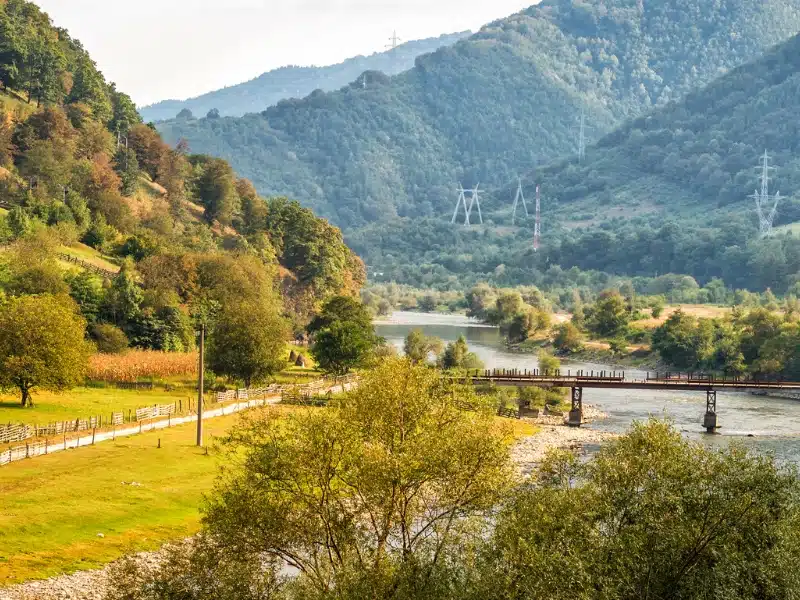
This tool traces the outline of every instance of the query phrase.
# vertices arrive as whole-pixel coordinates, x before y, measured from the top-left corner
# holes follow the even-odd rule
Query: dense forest
[[[690,2],[671,0],[644,3],[633,0],[581,3],[564,0],[550,0],[489,25],[468,39],[419,58],[414,69],[392,78],[380,73],[367,73],[365,90],[362,77],[336,93],[315,92],[303,100],[286,100],[260,114],[239,118],[173,120],[159,126],[170,143],[185,138],[193,149],[227,158],[265,194],[290,194],[349,231],[370,222],[386,222],[396,217],[444,217],[453,208],[455,184],[502,186],[536,165],[576,151],[580,115],[583,110],[590,125],[589,140],[596,140],[626,119],[682,96],[726,71],[758,56],[764,49],[800,31],[800,4],[797,0]]]
[[[341,232],[296,203],[282,198],[264,199],[222,159],[189,153],[184,145],[168,146],[154,129],[142,123],[131,99],[107,82],[83,47],[30,2],[10,0],[0,5],[0,239],[0,305],[18,306],[22,298],[51,298],[60,306],[74,306],[87,334],[100,350],[113,351],[128,347],[179,351],[194,348],[197,319],[212,323],[215,315],[243,309],[254,322],[266,314],[271,322],[302,329],[314,311],[329,297],[340,294],[355,296],[365,280],[363,263],[344,244]]]
[[[468,36],[471,32],[461,32],[428,39],[411,41],[384,52],[380,52],[367,56],[357,56],[338,64],[323,67],[313,66],[288,66],[267,72],[249,81],[185,100],[167,100],[139,109],[144,121],[158,121],[172,119],[179,115],[183,119],[206,116],[212,111],[217,111],[222,116],[242,116],[248,113],[260,112],[284,99],[305,97],[315,90],[331,91],[336,90],[359,78],[366,71],[378,71],[392,75],[411,69],[417,56],[435,51],[441,47],[451,45]]]

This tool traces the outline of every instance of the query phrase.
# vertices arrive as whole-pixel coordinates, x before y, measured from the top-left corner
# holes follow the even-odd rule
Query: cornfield
[[[193,375],[197,373],[198,356],[197,352],[189,353],[170,353],[154,351],[134,350],[121,355],[103,354],[96,354],[90,360],[88,376],[90,380],[119,383],[135,382],[144,379],[161,379],[178,376]]]

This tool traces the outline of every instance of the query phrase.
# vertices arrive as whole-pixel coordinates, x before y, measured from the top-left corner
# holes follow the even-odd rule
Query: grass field
[[[199,525],[198,507],[203,493],[209,490],[217,472],[218,458],[194,446],[195,425],[187,425],[12,464],[0,470],[0,585],[98,567],[126,553],[156,548],[168,540],[191,535]],[[235,415],[207,421],[205,425],[206,439],[221,435],[240,418]],[[156,448],[160,437],[163,448]]]
[[[47,424],[45,423],[102,415],[107,418],[114,412],[125,412],[147,406],[173,403],[180,400],[185,403],[190,398],[194,398],[194,391],[187,388],[169,392],[159,389],[148,391],[120,390],[112,387],[102,388],[88,388],[76,388],[76,389],[60,394],[49,392],[34,392],[33,400],[35,404],[33,408],[22,408],[18,396],[6,394],[0,395],[0,423]]]
[[[201,496],[210,490],[217,473],[220,459],[213,450],[209,456],[194,446],[195,425],[186,425],[7,465],[0,472],[0,586],[80,570],[97,568],[127,553],[155,549],[167,541],[189,536],[199,528]],[[211,420],[205,423],[206,441],[222,435],[240,419],[234,415]],[[523,421],[501,420],[506,425],[510,423],[516,437],[534,435],[539,428]],[[293,407],[277,407],[283,411],[301,410]]]
[[[76,243],[69,246],[62,246],[60,250],[64,253],[94,265],[101,268],[115,273],[119,271],[120,267],[105,257],[98,251],[90,247],[80,243]],[[73,268],[76,266],[69,263],[64,263]]]
[[[631,325],[650,329],[655,329],[665,322],[673,313],[680,309],[685,313],[700,318],[716,318],[723,317],[731,312],[731,307],[708,305],[688,305],[671,305],[666,307],[661,315],[658,319],[649,318],[633,322]]]

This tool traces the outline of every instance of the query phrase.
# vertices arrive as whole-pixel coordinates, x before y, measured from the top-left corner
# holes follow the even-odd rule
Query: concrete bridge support
[[[708,433],[713,434],[718,427],[717,418],[717,396],[715,390],[707,390],[707,405],[703,425]]]
[[[583,417],[583,409],[582,404],[583,388],[579,387],[573,387],[571,390],[571,398],[572,406],[569,415],[567,424],[571,427],[579,427],[582,425]]]

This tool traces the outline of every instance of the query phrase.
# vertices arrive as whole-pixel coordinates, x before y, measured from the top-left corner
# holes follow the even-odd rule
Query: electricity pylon
[[[471,225],[471,217],[473,209],[477,207],[480,224],[483,224],[478,185],[474,189],[468,190],[459,185],[459,195],[453,215],[451,220],[451,224],[455,224],[457,220],[460,209],[463,205],[465,217],[464,224],[467,227]],[[471,196],[469,204],[467,204],[466,195],[468,192]]]
[[[762,159],[760,182],[761,180],[761,188],[760,193],[757,189],[751,198],[755,200],[757,213],[759,220],[759,227],[761,236],[765,237],[772,234],[774,221],[777,213],[777,208],[781,199],[780,193],[778,191],[773,198],[769,193],[770,172],[777,169],[769,165],[770,158],[766,149]],[[772,202],[772,206],[768,213],[766,212],[767,206]]]
[[[518,181],[518,187],[512,210],[512,226],[515,225],[516,213],[520,199],[523,205],[526,217],[529,217],[529,213],[527,207],[526,201],[524,195],[522,183],[521,178]]]

